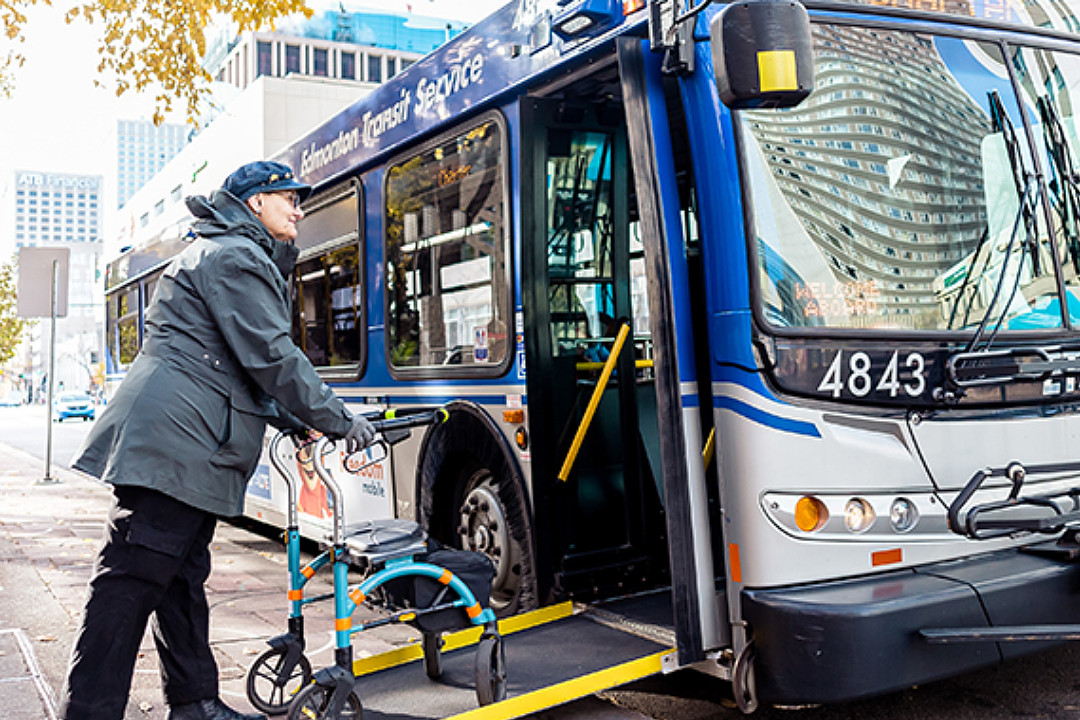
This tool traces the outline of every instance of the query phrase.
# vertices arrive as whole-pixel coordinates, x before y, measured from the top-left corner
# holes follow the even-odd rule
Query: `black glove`
[[[355,415],[352,419],[352,425],[343,438],[346,445],[346,450],[348,454],[353,454],[366,447],[372,443],[375,437],[376,431],[371,422],[366,419],[363,415]]]

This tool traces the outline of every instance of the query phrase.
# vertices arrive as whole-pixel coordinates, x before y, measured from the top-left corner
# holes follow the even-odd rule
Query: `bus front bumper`
[[[750,625],[756,653],[754,668],[759,700],[768,703],[830,703],[889,692],[970,671],[1055,644],[1051,642],[930,642],[920,631],[1012,626],[1080,624],[1080,563],[1070,563],[1012,550],[869,577],[770,590],[743,590],[743,615]]]

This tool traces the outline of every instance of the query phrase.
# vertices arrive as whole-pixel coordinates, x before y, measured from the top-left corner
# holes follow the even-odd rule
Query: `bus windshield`
[[[1080,85],[1080,64],[1073,55],[1017,48],[1006,58],[998,44],[894,30],[816,24],[814,31],[816,91],[797,109],[741,112],[740,125],[747,191],[751,200],[759,316],[771,326],[904,331],[969,331],[983,324],[993,332],[1061,328],[1064,324],[1056,271],[1058,259],[1066,268],[1065,283],[1075,287],[1079,260],[1076,236],[1075,148],[1074,101]],[[1021,101],[1040,144],[1033,155],[1020,108]],[[1067,295],[1072,322],[1080,321],[1080,304],[1071,290]],[[1010,69],[1021,84],[1019,101],[1010,79]],[[1053,227],[1048,229],[1043,203],[1049,203]],[[1055,181],[1043,184],[1039,168]]]

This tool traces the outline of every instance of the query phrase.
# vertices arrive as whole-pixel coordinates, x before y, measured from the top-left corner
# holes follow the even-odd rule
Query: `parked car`
[[[11,394],[4,398],[0,398],[0,407],[20,407],[23,403],[21,395]]]
[[[66,393],[54,399],[52,415],[54,421],[61,422],[68,418],[81,418],[85,421],[93,420],[95,416],[95,404],[88,394],[81,393]]]

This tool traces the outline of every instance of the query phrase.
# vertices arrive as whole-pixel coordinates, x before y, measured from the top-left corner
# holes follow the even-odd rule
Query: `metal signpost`
[[[68,248],[24,248],[19,249],[18,261],[17,314],[21,317],[47,317],[51,319],[50,327],[49,360],[47,375],[46,419],[46,447],[44,476],[40,483],[55,483],[60,481],[51,475],[52,435],[52,408],[55,371],[56,324],[59,317],[66,317],[68,308],[68,273],[70,253]]]

